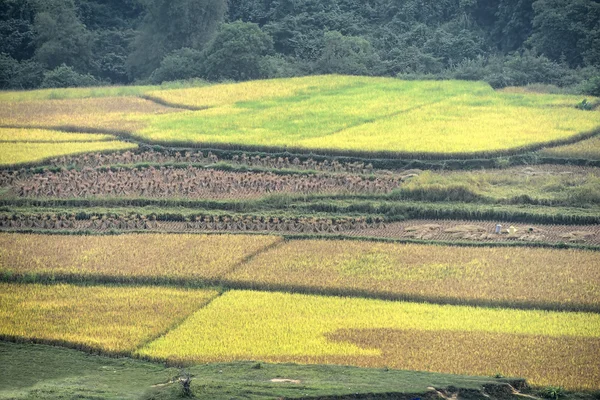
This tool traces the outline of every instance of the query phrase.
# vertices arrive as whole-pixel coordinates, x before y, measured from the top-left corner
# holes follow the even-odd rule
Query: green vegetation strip
[[[187,217],[199,215],[203,213],[269,215],[342,217],[347,216],[384,216],[387,221],[400,221],[408,219],[447,219],[526,222],[532,223],[575,225],[596,224],[600,223],[600,214],[597,207],[560,207],[529,205],[482,204],[458,202],[392,201],[382,201],[348,198],[340,200],[334,199],[306,197],[283,196],[271,196],[261,200],[239,201],[148,199],[118,199],[114,198],[96,199],[30,199],[8,198],[0,199],[0,212],[21,212],[26,213],[30,210],[52,209],[64,213],[80,214],[80,219],[87,219],[101,210],[109,214],[131,207],[139,209],[151,209],[164,220],[183,221]],[[143,211],[139,214],[146,215],[150,214]]]
[[[126,358],[111,358],[88,354],[73,350],[42,345],[0,342],[0,356],[3,361],[0,365],[0,399],[31,399],[87,398],[92,395],[105,400],[167,400],[180,398],[181,386],[176,380],[186,372],[193,376],[191,388],[196,397],[217,400],[228,400],[241,397],[252,400],[263,400],[277,398],[291,399],[300,396],[306,399],[342,399],[344,395],[362,396],[376,400],[375,394],[380,394],[382,399],[394,394],[408,400],[425,395],[429,387],[444,388],[451,386],[465,389],[482,390],[484,385],[500,384],[511,380],[493,378],[419,372],[349,367],[258,363],[253,362],[219,363],[191,366],[184,371],[162,364]],[[298,381],[298,383],[272,382],[276,378]],[[580,399],[587,400],[587,396]]]

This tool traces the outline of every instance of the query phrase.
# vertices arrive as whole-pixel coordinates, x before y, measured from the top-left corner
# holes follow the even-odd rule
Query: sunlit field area
[[[341,76],[315,76],[153,91],[143,87],[120,92],[117,88],[92,90],[70,89],[63,95],[48,96],[43,92],[29,95],[4,93],[0,125],[70,129],[93,129],[101,132],[126,134],[147,142],[170,144],[195,144],[254,149],[282,149],[323,153],[376,153],[392,157],[430,156],[443,157],[517,152],[556,142],[573,140],[579,136],[595,132],[600,126],[600,113],[577,110],[578,96],[495,92],[485,83],[453,81],[403,81],[395,79]]]
[[[70,155],[95,152],[106,152],[126,150],[131,150],[137,148],[138,144],[116,140],[108,141],[86,141],[77,140],[70,142],[65,142],[59,141],[52,143],[39,142],[33,141],[23,142],[13,141],[0,143],[0,147],[2,151],[0,154],[0,165],[14,165],[39,162],[49,158]]]
[[[292,241],[271,251],[259,255],[227,277],[232,280],[260,284],[264,287],[301,287],[321,292],[352,291],[373,296],[408,298],[436,301],[507,304],[513,306],[551,307],[566,308],[595,306],[600,295],[600,275],[596,267],[600,260],[598,253],[578,250],[484,248],[448,247],[426,245],[311,240],[307,241]]]
[[[596,314],[492,309],[355,299],[244,291],[232,291],[223,295],[185,321],[182,325],[141,349],[139,353],[147,356],[192,362],[251,360],[290,362],[351,364],[364,366],[437,371],[464,374],[526,376],[532,383],[541,385],[553,383],[572,388],[597,388],[600,369],[596,361],[600,347],[600,317]],[[504,350],[521,337],[526,344],[518,347],[517,353]],[[436,351],[445,346],[446,350],[436,358]],[[493,357],[484,357],[491,352],[495,353]],[[450,353],[461,356],[451,358]]]
[[[600,387],[600,169],[599,156],[600,112],[576,95],[533,93],[525,89],[495,90],[485,82],[449,80],[405,80],[378,77],[327,75],[230,83],[185,82],[148,86],[53,89],[0,93],[0,359],[0,376],[20,376],[33,362],[39,371],[61,371],[83,362],[96,372],[77,378],[70,373],[57,380],[44,373],[28,386],[18,377],[18,388],[0,382],[0,398],[87,398],[90,387],[98,399],[167,400],[181,397],[187,381],[195,398],[263,400],[267,398],[394,398],[515,400],[524,396],[554,400],[591,400]],[[128,393],[139,381],[146,385],[130,397],[106,393]],[[60,361],[55,351],[62,350],[75,363]]]
[[[97,350],[106,353],[127,354],[146,342],[153,339],[183,320],[190,314],[218,294],[211,290],[189,290],[174,288],[132,287],[116,287],[61,285],[20,285],[0,283],[0,338],[17,338],[59,345],[66,345],[82,349]]]
[[[186,281],[191,283],[200,279],[213,279],[220,278],[249,256],[256,252],[281,241],[280,237],[271,236],[223,235],[133,235],[111,236],[64,236],[0,234],[0,246],[2,250],[0,262],[0,273],[15,275],[60,276],[71,276],[80,281],[86,278],[109,278],[120,281]]]
[[[318,77],[294,79],[281,91],[282,80],[235,85],[218,92],[219,87],[192,89],[156,93],[160,98],[182,104],[210,108],[206,111],[156,118],[138,134],[149,140],[184,141],[239,145],[320,150],[338,150],[409,153],[481,153],[515,149],[572,137],[577,134],[592,131],[600,126],[600,114],[575,110],[576,98],[563,95],[536,95],[497,93],[485,84],[453,81],[408,82],[379,78]]]

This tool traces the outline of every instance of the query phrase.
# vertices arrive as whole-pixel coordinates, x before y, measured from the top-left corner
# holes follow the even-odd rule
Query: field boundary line
[[[203,304],[199,307],[183,317],[179,320],[176,321],[168,327],[166,327],[164,331],[157,333],[155,336],[141,342],[133,349],[132,348],[131,354],[139,358],[138,351],[144,347],[157,340],[164,336],[170,332],[176,329],[180,326],[191,317],[198,312],[209,305],[215,300],[222,296],[228,290],[218,290],[216,295]]]
[[[231,267],[228,271],[222,273],[220,277],[221,281],[225,281],[227,276],[237,271],[238,269],[247,264],[253,259],[258,256],[268,252],[286,243],[287,241],[285,237],[281,235],[272,235],[273,236],[277,236],[281,239],[272,243],[257,250],[246,256],[241,260],[233,265]]]
[[[426,107],[441,103],[447,100],[450,100],[459,96],[453,96],[448,98],[447,98],[407,108],[408,109],[396,111],[392,113],[379,117],[368,119],[362,122],[358,122],[350,125],[343,128],[338,129],[322,137],[330,136],[364,125],[368,125],[377,122],[392,118],[396,116],[408,113]]]
[[[0,282],[27,285],[40,285],[49,286],[63,284],[86,287],[91,285],[96,286],[118,286],[129,287],[142,286],[180,288],[184,287],[195,290],[216,290],[218,294],[175,324],[156,336],[135,348],[137,350],[174,329],[194,314],[207,306],[227,292],[235,290],[246,290],[273,293],[280,293],[301,294],[326,297],[332,297],[357,298],[397,302],[420,303],[443,305],[477,307],[499,309],[538,310],[560,312],[580,312],[600,314],[600,305],[575,303],[571,304],[501,300],[477,299],[466,299],[437,296],[423,296],[407,293],[379,292],[356,288],[332,288],[314,287],[297,284],[288,284],[266,283],[231,279],[205,280],[196,279],[188,281],[184,279],[176,280],[164,280],[158,279],[152,282],[142,278],[136,281],[134,277],[123,281],[117,276],[109,277],[79,276],[72,274],[55,275],[46,273],[25,275],[10,274],[0,271]]]
[[[117,136],[118,140],[134,143],[141,147],[158,148],[162,150],[181,151],[191,150],[212,151],[216,153],[226,153],[224,160],[228,160],[229,152],[288,157],[311,158],[323,160],[333,158],[349,162],[370,162],[376,165],[376,169],[408,169],[412,168],[452,170],[469,170],[475,167],[482,167],[501,158],[510,158],[511,165],[552,164],[580,165],[585,166],[600,166],[600,160],[538,156],[537,160],[521,159],[544,148],[549,148],[576,143],[600,136],[600,128],[594,131],[578,134],[570,138],[538,145],[533,149],[527,148],[489,152],[439,154],[435,153],[405,153],[373,152],[331,151],[324,149],[321,153],[314,149],[269,147],[246,145],[247,146],[230,145],[222,143],[152,141],[135,134],[135,132],[111,129],[103,129],[65,125],[56,126],[36,125],[29,126],[9,124],[5,125],[0,123],[0,128],[13,129],[37,129],[70,133],[104,134]],[[54,157],[49,157],[45,159],[33,162],[0,166],[0,169],[27,168],[43,166],[45,162]],[[487,168],[494,168],[492,164]]]
[[[76,143],[97,143],[101,142],[122,141],[117,137],[113,138],[108,138],[96,140],[57,140],[53,141],[51,140],[34,140],[30,141],[24,140],[0,140],[0,143],[14,143],[37,144],[53,144]]]
[[[424,296],[402,293],[378,292],[371,292],[366,289],[312,287],[303,285],[267,283],[231,280],[223,282],[223,286],[230,290],[245,290],[274,293],[281,293],[300,294],[327,297],[355,298],[399,302],[432,304],[439,305],[462,306],[497,309],[540,310],[558,312],[582,312],[596,314],[600,314],[600,305],[570,304],[517,301],[503,300],[498,301],[483,299],[465,299],[445,297]]]
[[[137,96],[137,97],[142,99],[148,101],[167,107],[175,109],[185,110],[192,111],[200,111],[207,110],[214,107],[208,106],[196,106],[186,105],[168,101],[155,96],[150,95],[146,94],[142,94]]]

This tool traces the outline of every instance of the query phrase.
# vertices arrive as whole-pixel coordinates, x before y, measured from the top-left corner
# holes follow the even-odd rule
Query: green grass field
[[[167,383],[183,374],[178,368],[169,368],[161,364],[123,358],[111,358],[86,354],[75,350],[39,345],[0,342],[0,358],[12,361],[0,363],[0,399],[29,399],[33,400],[62,399],[149,400],[168,400],[182,398],[179,383]],[[411,371],[403,371],[349,367],[261,363],[259,369],[254,362],[240,363],[221,363],[193,366],[186,369],[193,377],[191,386],[196,398],[216,400],[246,399],[263,400],[278,398],[300,398],[324,396],[387,393],[412,393],[416,395],[427,393],[429,387],[444,388],[451,386],[459,388],[481,390],[483,385],[501,383],[506,380],[488,377],[464,376]],[[299,383],[271,382],[276,378],[293,380]],[[582,399],[593,399],[591,394]]]

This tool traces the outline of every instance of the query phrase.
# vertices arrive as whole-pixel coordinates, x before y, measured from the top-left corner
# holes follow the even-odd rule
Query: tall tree
[[[34,22],[35,40],[36,45],[35,58],[51,69],[64,64],[71,66],[82,72],[86,72],[88,68],[91,54],[90,35],[86,28],[78,18],[75,5],[73,0],[36,0],[35,5],[37,12]]]
[[[157,68],[165,55],[173,51],[184,47],[200,50],[210,41],[219,24],[223,21],[227,8],[227,0],[140,0],[145,5],[146,13],[139,34],[133,45],[134,49],[128,60],[128,65],[131,73],[135,76],[147,77],[153,70]]]
[[[600,2],[592,0],[538,0],[533,3],[533,8],[535,15],[533,21],[533,33],[528,42],[537,51],[556,61],[565,61],[571,66],[580,66],[586,64],[600,66],[600,52],[594,45],[598,46],[600,42]]]
[[[270,36],[261,30],[256,24],[239,21],[222,25],[217,34],[208,46],[205,53],[206,57],[204,63],[205,75],[208,79],[215,80],[231,79],[239,81],[262,78],[266,76],[264,57],[270,54],[273,50],[273,42]]]

